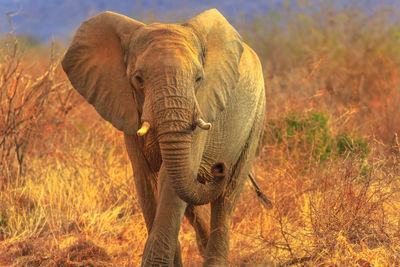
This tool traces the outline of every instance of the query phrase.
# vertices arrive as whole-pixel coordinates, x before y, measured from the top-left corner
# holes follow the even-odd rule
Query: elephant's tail
[[[260,188],[256,182],[254,178],[254,175],[250,172],[248,175],[249,178],[251,182],[254,187],[255,191],[257,195],[262,201],[264,207],[268,209],[271,209],[273,204],[272,205],[272,201],[262,192]]]

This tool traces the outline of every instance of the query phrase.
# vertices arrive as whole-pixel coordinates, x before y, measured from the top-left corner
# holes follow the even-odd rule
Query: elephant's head
[[[157,24],[146,25],[124,16],[110,12],[104,12],[84,22],[78,30],[61,64],[72,84],[87,101],[93,105],[100,115],[120,130],[130,135],[144,135],[150,127],[157,136],[165,169],[178,195],[187,202],[193,204],[204,204],[212,201],[218,197],[224,188],[225,180],[221,179],[208,184],[199,183],[194,176],[198,173],[191,168],[191,161],[193,137],[193,130],[198,126],[204,129],[209,129],[211,125],[205,121],[213,121],[219,110],[224,108],[230,91],[234,89],[239,76],[238,66],[243,48],[240,36],[218,11],[214,9],[202,13],[185,24]],[[214,168],[214,174],[218,177],[218,168]],[[201,95],[201,104],[197,102]]]

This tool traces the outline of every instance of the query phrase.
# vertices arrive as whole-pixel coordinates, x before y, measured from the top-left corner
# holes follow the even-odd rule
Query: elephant
[[[251,168],[263,128],[266,101],[262,68],[258,56],[242,39],[240,35],[218,10],[210,9],[181,24],[167,24],[159,23],[145,24],[120,14],[106,11],[84,21],[75,34],[62,60],[61,65],[72,85],[95,109],[102,117],[124,133],[126,148],[132,166],[136,191],[148,232],[142,259],[142,266],[182,266],[182,261],[178,235],[184,215],[195,228],[199,251],[204,258],[204,266],[226,266],[229,262],[229,239],[233,213],[238,199]],[[211,210],[204,205],[210,203]]]

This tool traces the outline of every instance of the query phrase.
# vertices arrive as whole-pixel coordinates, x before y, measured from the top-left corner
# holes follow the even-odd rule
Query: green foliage
[[[290,113],[276,119],[268,121],[265,133],[266,142],[269,148],[278,146],[290,156],[297,155],[306,159],[318,162],[322,162],[331,157],[337,158],[356,155],[364,159],[370,151],[368,147],[368,143],[366,138],[354,136],[348,133],[341,133],[335,134],[329,127],[329,121],[327,116],[321,112],[307,112],[299,114],[295,113]]]
[[[336,136],[336,153],[339,155],[346,155],[347,153],[351,153],[356,154],[360,156],[360,158],[364,159],[369,153],[370,151],[367,141],[363,138],[353,138],[346,133],[342,133]]]

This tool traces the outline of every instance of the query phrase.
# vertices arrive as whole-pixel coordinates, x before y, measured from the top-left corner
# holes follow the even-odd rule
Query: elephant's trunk
[[[177,96],[170,96],[161,98],[155,106],[158,107],[154,111],[156,115],[158,139],[160,146],[163,163],[166,169],[168,177],[171,181],[176,192],[180,198],[190,204],[197,205],[202,205],[213,201],[223,192],[225,185],[225,179],[219,179],[207,184],[202,184],[197,181],[197,174],[198,170],[194,170],[192,162],[192,153],[191,149],[193,140],[192,135],[193,127],[194,123],[193,118],[193,102],[188,98]]]

